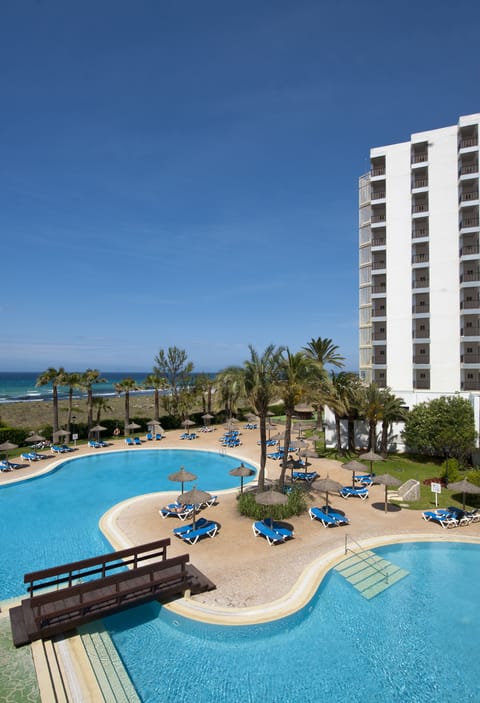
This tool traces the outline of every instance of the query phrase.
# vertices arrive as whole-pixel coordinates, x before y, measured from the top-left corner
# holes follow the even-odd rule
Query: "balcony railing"
[[[420,254],[416,254],[412,256],[412,262],[413,264],[420,263],[427,263],[429,260],[429,254],[427,253],[424,253]]]
[[[373,200],[384,199],[386,196],[385,191],[372,191],[371,196],[371,200]]]
[[[377,333],[376,334],[374,330],[372,333],[372,341],[375,342],[382,341],[386,341],[386,332],[381,332]]]
[[[412,213],[427,212],[428,210],[428,204],[426,203],[420,203],[416,204],[412,204]]]
[[[376,285],[372,286],[372,293],[376,293],[385,294],[386,290],[386,286],[385,284],[383,285]]]
[[[373,308],[372,311],[372,317],[386,317],[386,312],[385,308],[381,309],[382,308]]]
[[[412,333],[412,337],[415,339],[429,339],[430,333],[429,327],[425,329],[414,329]]]
[[[459,144],[459,148],[466,148],[476,146],[478,145],[478,137],[474,136],[470,137],[461,139]]]
[[[428,379],[415,379],[413,383],[414,388],[419,389],[430,389],[430,380]]]
[[[477,244],[470,244],[472,245],[467,245],[460,248],[460,256],[468,255],[472,255],[479,254],[480,250],[479,245]]]
[[[462,328],[461,327],[460,335],[464,337],[480,336],[480,324],[476,324],[468,327],[466,326]]]
[[[377,238],[373,238],[371,242],[371,246],[374,247],[386,246],[386,238],[384,237],[378,238],[380,237],[375,237]]]
[[[413,356],[413,363],[418,364],[428,364],[430,363],[430,359],[429,354],[418,354]]]
[[[467,282],[480,281],[480,271],[475,272],[462,274],[460,277],[460,283]]]
[[[464,381],[462,384],[462,389],[465,390],[480,390],[480,379],[476,379],[478,380],[472,380]]]
[[[473,309],[480,308],[480,298],[476,298],[474,299],[461,301],[460,306],[461,309]]]
[[[374,223],[381,222],[385,222],[386,220],[386,214],[384,213],[380,214],[372,214],[371,218],[371,222]]]
[[[461,222],[461,228],[474,227],[478,227],[480,221],[478,217],[464,217]]]
[[[429,236],[429,228],[426,226],[422,227],[416,227],[416,228],[412,230],[412,238],[416,238],[427,237]]]
[[[413,153],[411,159],[411,164],[415,164],[428,161],[428,153],[426,152],[419,152],[417,153]]]
[[[425,305],[418,304],[412,306],[412,313],[415,314],[429,313],[430,309],[429,304],[423,304]]]
[[[428,288],[429,286],[429,281],[428,279],[425,279],[421,280],[414,280],[412,284],[413,289],[414,288]]]
[[[412,189],[423,188],[428,187],[428,179],[416,179],[412,184]]]
[[[372,263],[372,270],[385,269],[386,267],[386,262],[384,261],[375,261],[373,262]]]
[[[460,201],[463,202],[478,200],[479,198],[479,192],[477,191],[465,191],[460,194]]]
[[[461,356],[461,361],[462,363],[471,364],[480,364],[480,353],[466,353],[462,355]]]
[[[370,172],[371,177],[385,176],[385,167],[375,167],[377,168],[372,168]]]
[[[478,173],[478,162],[474,162],[472,163],[466,164],[461,166],[459,171],[459,175],[467,175],[471,174]]]

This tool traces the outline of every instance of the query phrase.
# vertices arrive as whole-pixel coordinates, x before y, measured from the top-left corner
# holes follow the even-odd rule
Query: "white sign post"
[[[76,448],[76,443],[78,438],[78,434],[76,433],[75,433],[72,436],[73,441],[74,439],[74,445]]]
[[[435,507],[438,507],[438,495],[441,494],[441,485],[440,483],[432,482],[431,485],[431,490],[435,495]]]

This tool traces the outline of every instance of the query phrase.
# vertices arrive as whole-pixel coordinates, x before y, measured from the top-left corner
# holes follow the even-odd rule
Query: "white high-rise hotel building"
[[[370,149],[370,172],[360,178],[360,220],[359,259],[360,275],[359,364],[361,377],[367,382],[374,381],[381,387],[388,386],[398,395],[403,396],[409,405],[435,395],[462,392],[466,395],[480,395],[480,350],[479,143],[480,113],[461,117],[457,125],[411,135],[411,141]]]

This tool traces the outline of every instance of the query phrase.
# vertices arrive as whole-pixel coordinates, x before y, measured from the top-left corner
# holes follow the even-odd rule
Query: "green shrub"
[[[460,470],[459,461],[455,458],[451,458],[444,461],[441,466],[442,470],[441,476],[443,480],[447,479],[449,484],[460,479]]]
[[[238,500],[238,506],[240,514],[255,520],[261,520],[270,517],[277,520],[285,519],[295,515],[299,515],[307,510],[307,506],[304,492],[301,488],[295,487],[288,495],[288,502],[284,505],[276,505],[270,506],[258,504],[255,499],[255,493],[251,491],[241,493]]]

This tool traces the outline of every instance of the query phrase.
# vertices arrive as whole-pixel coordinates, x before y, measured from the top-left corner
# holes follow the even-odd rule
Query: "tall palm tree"
[[[325,368],[327,364],[339,368],[343,368],[345,359],[339,352],[339,347],[329,338],[319,338],[312,338],[303,349],[307,357],[312,362],[312,369],[314,380],[316,376],[316,384],[323,389],[325,382],[329,379]],[[317,401],[317,427],[321,423],[325,403]]]
[[[145,388],[154,388],[154,415],[153,419],[159,423],[160,409],[160,391],[166,389],[168,385],[167,380],[156,370],[155,370],[146,377],[143,384]]]
[[[88,415],[87,419],[88,431],[93,425],[93,393],[92,386],[95,384],[106,383],[108,379],[101,377],[100,371],[96,369],[92,369],[88,368],[81,376],[81,385],[87,392],[87,411]]]
[[[81,374],[77,372],[70,372],[72,373],[65,372],[60,385],[68,387],[68,395],[67,418],[67,425],[66,429],[70,432],[71,428],[73,408],[73,394],[75,389],[79,389],[82,385],[81,380]]]
[[[382,391],[375,382],[371,382],[364,390],[364,397],[362,405],[362,414],[368,424],[368,442],[367,451],[376,451],[377,437],[376,430],[378,422],[382,420],[383,414],[384,401]]]
[[[280,373],[280,368],[283,349],[270,344],[261,355],[249,344],[250,358],[244,362],[245,374],[245,388],[247,397],[254,411],[259,418],[261,454],[258,481],[259,490],[263,492],[265,483],[266,445],[267,436],[266,429],[266,422],[269,406],[274,398],[274,394],[277,392]]]
[[[308,364],[304,351],[293,353],[286,349],[280,363],[280,375],[278,387],[280,395],[283,401],[285,414],[286,418],[284,440],[284,455],[279,482],[281,490],[283,490],[287,465],[287,451],[290,444],[291,437],[292,419],[296,406],[305,395],[306,385],[308,378]]]
[[[123,393],[125,402],[124,409],[124,421],[125,435],[127,426],[130,422],[130,392],[136,390],[137,390],[138,386],[134,379],[127,377],[122,379],[114,385],[115,390],[119,395]]]
[[[382,421],[381,439],[380,444],[380,452],[386,454],[388,450],[388,432],[393,422],[404,419],[406,414],[406,410],[403,399],[394,395],[390,388],[382,388],[381,393],[383,402]]]
[[[342,450],[341,437],[341,419],[345,417],[349,418],[357,400],[357,390],[359,383],[359,379],[357,375],[351,372],[340,372],[337,374],[333,371],[330,372],[330,394],[327,400],[327,404],[334,414],[336,431],[336,449],[339,454]],[[350,438],[348,444],[350,448]]]
[[[241,367],[235,366],[231,366],[224,369],[218,373],[215,379],[215,395],[216,403],[218,408],[225,411],[226,418],[231,419],[238,409],[238,401],[245,396],[245,370]]]
[[[96,411],[96,415],[95,424],[99,426],[101,419],[101,414],[103,413],[112,411],[112,408],[107,397],[103,396],[98,396],[93,398],[93,405]]]
[[[52,424],[54,433],[58,431],[59,427],[58,398],[58,386],[62,385],[65,375],[65,371],[63,367],[57,369],[50,367],[37,378],[36,385],[38,387],[51,384],[53,392],[52,394],[53,410],[53,422]]]
[[[212,401],[215,384],[215,379],[210,375],[206,373],[199,373],[195,376],[194,383],[195,392],[202,404],[202,409],[204,414],[208,413],[211,414],[212,410]]]

